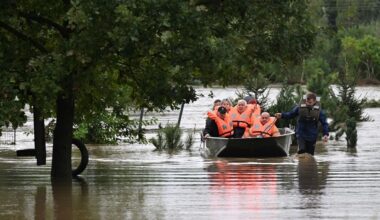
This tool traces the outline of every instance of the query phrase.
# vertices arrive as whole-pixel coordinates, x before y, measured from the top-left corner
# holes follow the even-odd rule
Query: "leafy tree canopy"
[[[116,111],[115,115],[126,112],[129,108],[144,107],[150,110],[161,110],[167,107],[176,108],[180,103],[193,101],[197,98],[195,91],[190,85],[197,81],[205,85],[216,82],[222,85],[244,82],[251,73],[256,73],[262,63],[275,62],[299,62],[312,46],[314,31],[305,10],[307,6],[305,0],[284,1],[180,0],[176,1],[164,0],[95,0],[91,1],[71,0],[52,1],[32,0],[4,0],[0,9],[0,101],[1,105],[0,120],[17,126],[26,121],[22,113],[25,103],[40,110],[42,117],[57,117],[57,124],[54,132],[53,149],[53,162],[54,176],[62,169],[66,171],[70,163],[54,163],[58,156],[64,154],[68,161],[67,150],[56,151],[71,147],[72,129],[75,114],[76,121],[84,121],[111,110]]]
[[[21,103],[31,103],[42,108],[45,116],[50,116],[54,111],[57,94],[64,91],[69,77],[73,82],[73,89],[76,101],[76,114],[93,117],[98,112],[110,107],[124,108],[126,103],[134,107],[146,107],[150,109],[162,109],[168,106],[174,108],[185,99],[186,103],[196,99],[195,91],[189,85],[198,79],[206,85],[217,81],[224,85],[243,82],[242,73],[252,71],[260,61],[270,62],[281,59],[294,60],[301,57],[312,45],[313,30],[303,10],[304,1],[282,1],[278,2],[248,1],[106,1],[18,1],[6,0],[1,9],[0,25],[1,37],[0,41],[1,75],[2,88],[8,100],[14,101],[16,95]]]

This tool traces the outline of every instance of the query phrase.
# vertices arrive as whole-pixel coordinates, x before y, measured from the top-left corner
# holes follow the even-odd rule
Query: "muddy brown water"
[[[380,143],[379,126],[380,108],[372,108],[365,111],[374,121],[362,122],[358,124],[358,144],[356,149],[348,150],[344,138],[338,141],[331,140],[326,144],[318,143],[315,158],[296,159],[292,156],[280,158],[229,158],[207,159],[201,157],[198,149],[201,143],[198,138],[190,151],[181,151],[170,154],[154,151],[153,145],[129,144],[121,144],[117,146],[105,145],[88,145],[90,156],[89,165],[79,179],[73,181],[72,186],[52,186],[50,179],[51,145],[48,145],[47,166],[36,166],[36,160],[28,157],[16,158],[16,150],[32,146],[32,137],[19,134],[16,145],[0,144],[0,219],[230,219],[380,219]],[[204,115],[213,100],[207,96],[192,104],[185,106],[181,127],[190,130],[194,128],[199,129],[204,125]],[[155,115],[163,122],[177,122],[178,111]],[[234,95],[234,89],[215,89],[214,93],[222,98]],[[375,87],[365,87],[361,92],[373,89],[372,96],[377,97],[380,93],[380,89]],[[207,94],[207,90],[200,88],[200,92]],[[74,153],[74,161],[79,157]],[[296,149],[292,146],[292,155]]]

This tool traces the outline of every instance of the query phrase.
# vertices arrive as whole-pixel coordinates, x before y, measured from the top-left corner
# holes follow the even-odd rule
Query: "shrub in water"
[[[175,125],[168,124],[164,127],[161,127],[161,125],[159,125],[159,129],[156,138],[151,138],[150,141],[156,148],[158,150],[166,150],[164,149],[171,150],[182,149],[185,147],[186,149],[190,149],[194,142],[194,140],[193,133],[189,133],[184,143],[182,140],[183,131],[179,127]]]

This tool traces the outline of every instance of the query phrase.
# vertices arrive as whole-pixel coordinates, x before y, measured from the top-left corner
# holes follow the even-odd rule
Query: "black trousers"
[[[236,138],[240,138],[244,135],[245,129],[246,128],[237,127],[235,129],[234,127],[234,132],[233,137]]]
[[[298,154],[304,153],[308,153],[312,155],[314,155],[315,147],[316,143],[316,139],[315,141],[307,141],[302,138],[298,137],[297,142],[298,140]]]

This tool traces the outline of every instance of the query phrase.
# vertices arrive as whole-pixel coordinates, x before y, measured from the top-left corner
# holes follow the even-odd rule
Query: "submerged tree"
[[[14,109],[9,108],[3,117],[15,127],[25,121],[22,116],[24,104],[38,106],[43,117],[57,117],[53,140],[53,156],[51,176],[55,179],[71,179],[71,144],[74,122],[86,121],[103,114],[112,114],[121,117],[133,106],[151,109],[162,109],[168,106],[174,107],[179,103],[195,100],[195,91],[189,85],[192,80],[190,76],[192,59],[188,59],[190,54],[204,42],[204,35],[195,33],[207,33],[200,19],[202,13],[192,8],[184,0],[169,4],[165,1],[158,2],[144,1],[108,1],[82,2],[60,1],[48,3],[37,1],[6,1],[0,11],[1,53],[8,58],[0,60],[1,70],[1,84],[7,89],[5,97],[1,99],[1,103],[11,102]]]
[[[0,83],[2,93],[0,97],[1,108],[0,117],[5,123],[16,127],[25,123],[24,106],[28,104],[38,110],[39,120],[50,117],[56,118],[53,141],[52,179],[71,180],[71,144],[74,123],[88,122],[100,115],[110,114],[113,116],[123,118],[130,108],[158,110],[168,107],[175,108],[183,102],[188,103],[196,99],[195,90],[189,85],[198,79],[205,85],[217,82],[223,85],[236,82],[243,82],[253,68],[257,67],[258,61],[268,62],[279,59],[290,60],[301,55],[311,47],[313,38],[313,29],[304,12],[305,1],[288,2],[234,1],[171,1],[167,0],[157,1],[142,0],[122,1],[115,0],[103,1],[70,1],[66,0],[50,2],[38,0],[18,1],[4,0],[0,9]]]

